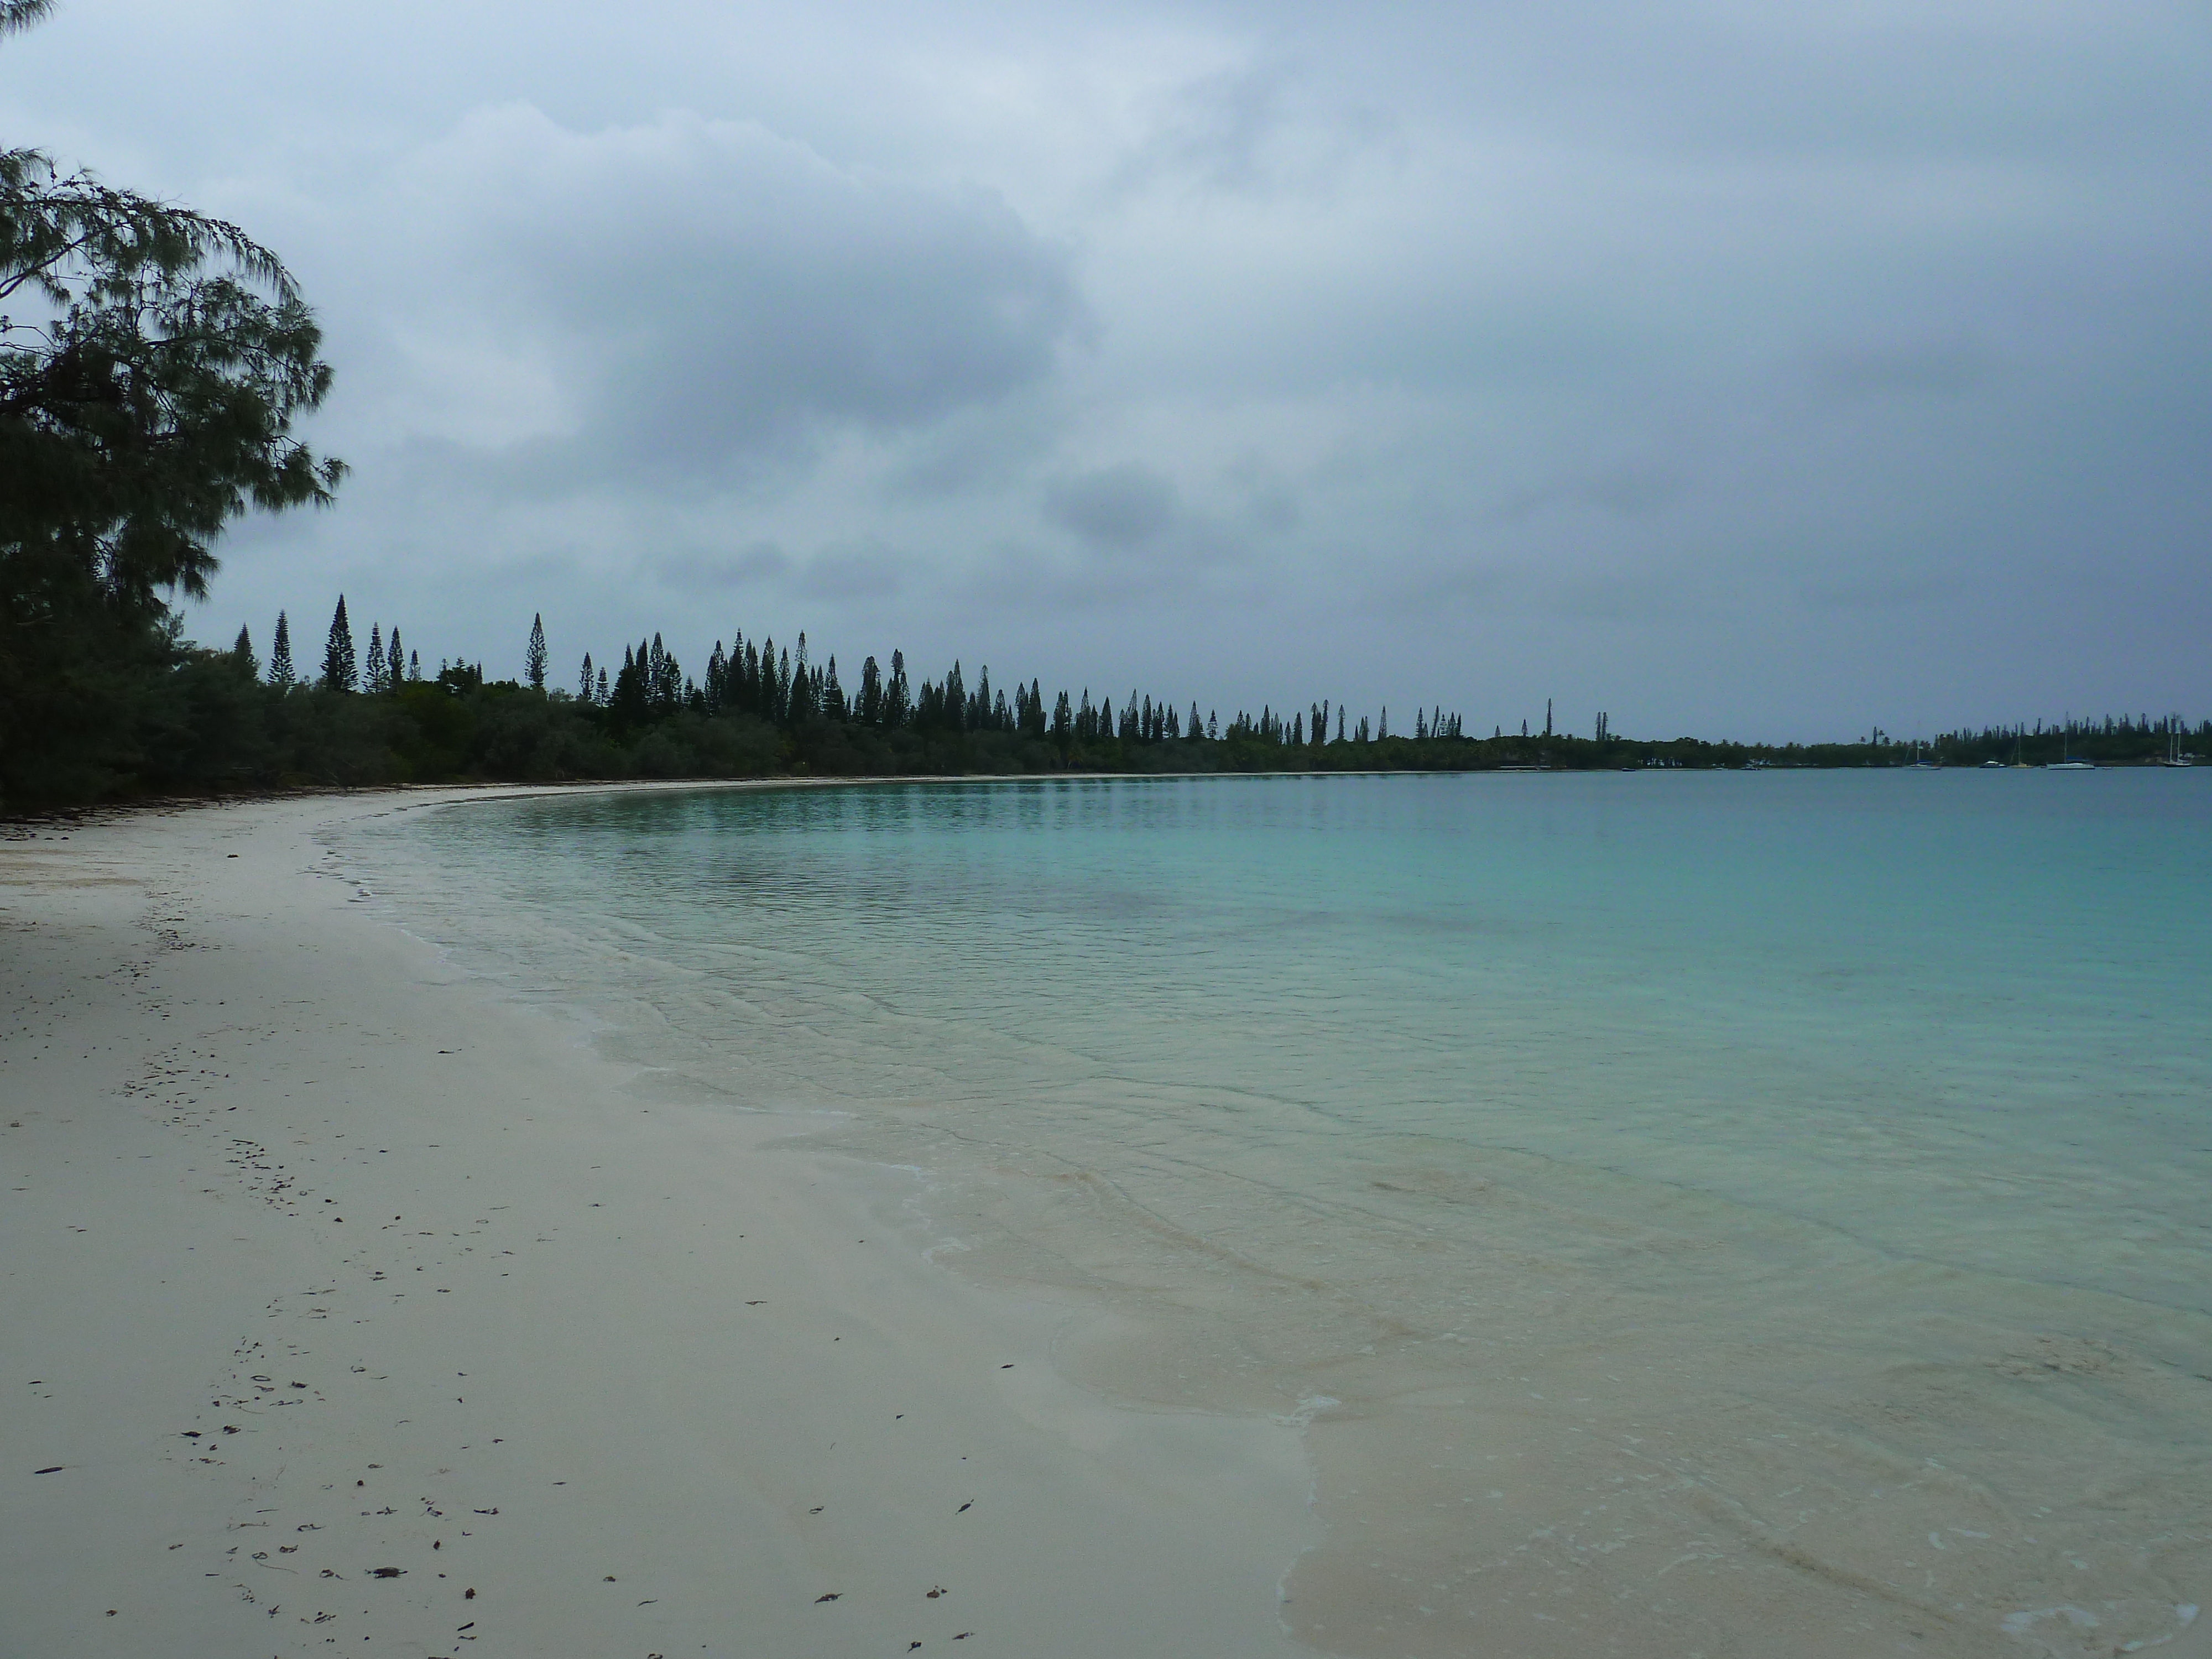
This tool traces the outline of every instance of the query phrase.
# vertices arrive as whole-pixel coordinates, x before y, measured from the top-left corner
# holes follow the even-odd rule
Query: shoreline
[[[793,1144],[805,1121],[691,1108],[366,911],[312,838],[320,825],[405,805],[570,792],[527,786],[109,807],[0,843],[9,1039],[0,1047],[9,1202],[0,1214],[0,1313],[9,1386],[0,1613],[23,1650],[60,1655],[314,1653],[360,1643],[412,1654],[861,1652],[1302,1654],[1283,1629],[1280,1583],[1318,1534],[1298,1425],[1114,1406],[1060,1376],[1049,1350],[1071,1313],[1048,1297],[983,1291],[922,1258],[901,1230],[914,1178]],[[725,781],[714,788],[845,786],[842,779]],[[699,789],[673,780],[592,789]]]
[[[2098,1600],[2070,1578],[2149,1522],[2009,1460],[2045,1441],[2098,1461],[2101,1486],[2149,1477],[2124,1440],[2163,1424],[2171,1455],[2194,1456],[2197,1401],[2166,1344],[2094,1294],[2020,1298],[1997,1277],[1972,1309],[1928,1297],[1927,1271],[1858,1255],[1813,1324],[1778,1306],[1747,1341],[1700,1336],[1700,1288],[1635,1243],[1698,1241],[1707,1281],[1751,1215],[1662,1218],[1517,1173],[1510,1158],[1431,1154],[1352,1195],[1425,1231],[1482,1195],[1451,1267],[1462,1310],[1378,1304],[1366,1336],[1243,1322],[1210,1272],[1121,1226],[1052,1234],[1073,1255],[1043,1263],[982,1210],[1057,1172],[995,1142],[985,1171],[917,1116],[906,1127],[646,1042],[504,971],[498,913],[438,908],[469,883],[382,881],[356,830],[386,812],[595,791],[696,793],[676,781],[394,791],[118,813],[0,843],[1,1137],[11,1191],[0,1213],[0,1326],[20,1406],[7,1420],[0,1622],[39,1654],[325,1652],[362,1637],[422,1659],[507,1653],[1188,1652],[1544,1659],[1666,1652],[2212,1656],[2212,1624],[2138,1575]],[[1921,1466],[1910,1412],[1955,1398],[1986,1430]],[[2174,1522],[2151,1537],[2185,1595],[2198,1506],[2142,1489]],[[632,1000],[648,1022],[681,1015],[649,986]],[[727,781],[725,789],[845,785],[823,779]],[[1815,1225],[1769,1247],[1846,1246]],[[628,984],[621,943],[591,983]],[[2079,1413],[2076,1387],[2118,1409]]]
[[[44,828],[116,823],[141,817],[399,798],[423,805],[579,794],[696,792],[1054,781],[1141,781],[1519,776],[1734,775],[1747,772],[1895,773],[1984,771],[1980,764],[1865,766],[1758,763],[1747,765],[1582,767],[1512,764],[1462,768],[1284,768],[1252,770],[1073,771],[1002,773],[942,773],[604,779],[582,778],[538,782],[410,783],[324,786],[248,793],[136,797],[27,811],[0,811],[0,842],[33,838]],[[2081,769],[2132,774],[2196,769],[2191,765],[2146,761],[2094,763]],[[2039,763],[2002,769],[2038,772],[2051,769]]]

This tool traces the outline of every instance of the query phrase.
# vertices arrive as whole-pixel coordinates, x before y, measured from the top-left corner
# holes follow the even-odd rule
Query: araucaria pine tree
[[[355,690],[358,681],[358,663],[347,614],[344,597],[340,595],[329,632],[322,674],[323,685],[331,690]]]
[[[362,689],[373,695],[388,690],[386,681],[386,665],[382,641],[380,624],[373,622]]]
[[[526,677],[532,688],[541,692],[544,690],[547,670],[547,647],[541,615],[533,614],[533,622],[526,652]]]
[[[268,671],[269,684],[280,689],[288,688],[295,683],[296,677],[289,638],[288,620],[285,612],[281,610],[275,628],[273,647]]]
[[[252,649],[248,629],[242,625],[231,653],[234,663],[248,674],[258,677],[258,665]]]

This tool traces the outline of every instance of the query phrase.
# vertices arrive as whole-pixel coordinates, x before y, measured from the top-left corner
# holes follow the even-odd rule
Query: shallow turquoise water
[[[522,992],[587,1011],[607,1043],[737,1106],[840,1111],[848,1149],[937,1172],[936,1224],[981,1273],[1078,1289],[1157,1316],[1155,1352],[1097,1362],[1102,1386],[1204,1406],[1394,1398],[1448,1384],[1477,1403],[1504,1367],[1570,1389],[1643,1370],[1638,1427],[1741,1508],[1784,1476],[1733,1446],[1728,1416],[1774,1424],[1770,1438],[1838,1437],[1814,1476],[1844,1582],[1918,1582],[1927,1516],[1893,1524],[1879,1503],[1892,1462],[1977,1468],[1966,1539],[2001,1539],[1998,1499],[2018,1537],[1944,1554],[1953,1602],[2015,1620],[2081,1601],[2090,1539],[2113,1543],[2100,1629],[2155,1640],[2198,1595],[2212,1534],[2212,773],[1876,773],[1060,781],[558,797],[393,816],[346,845],[408,923]],[[1552,1482],[1569,1492],[1628,1478],[1561,1439]],[[2123,1523],[2084,1498],[2084,1468],[2146,1498]],[[1612,1547],[1668,1548],[1657,1498]],[[2061,1396],[2029,1386],[2045,1373],[2092,1378]]]
[[[1259,779],[963,784],[562,799],[445,811],[410,828],[444,867],[595,938],[645,947],[735,999],[817,1005],[804,1018],[851,1066],[817,1081],[851,1096],[906,1092],[905,1020],[931,1022],[925,1087],[1053,1093],[1105,1074],[1228,1124],[1246,1107],[1292,1108],[1319,1158],[1339,1131],[1409,1133],[1592,1163],[1844,1224],[1896,1250],[2051,1276],[2202,1310],[2212,1303],[2212,779],[2156,771],[2074,775],[1894,772],[1754,775]],[[752,1031],[685,1006],[675,1017],[702,1043]]]

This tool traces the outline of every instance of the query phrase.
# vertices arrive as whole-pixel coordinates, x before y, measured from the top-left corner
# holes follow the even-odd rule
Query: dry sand
[[[0,845],[0,1655],[244,1659],[264,1653],[521,1656],[1291,1655],[1279,1585],[1316,1531],[1295,1426],[1109,1406],[1060,1378],[1048,1358],[1065,1309],[976,1290],[927,1262],[901,1233],[908,1178],[781,1145],[803,1124],[683,1105],[368,914],[311,838],[318,824],[389,803],[357,797],[127,815]]]

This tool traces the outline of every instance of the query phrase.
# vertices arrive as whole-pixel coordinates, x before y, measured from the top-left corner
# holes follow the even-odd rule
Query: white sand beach
[[[559,1655],[1291,1655],[1279,1586],[1316,1531],[1297,1429],[1264,1419],[1120,1409],[1060,1379],[1048,1358],[1060,1309],[970,1288],[899,1237],[906,1177],[765,1144],[804,1125],[684,1105],[370,914],[311,837],[319,824],[391,804],[358,796],[120,814],[0,842],[0,1650],[47,1659],[349,1653]]]

